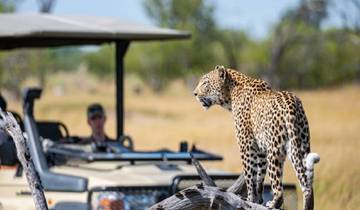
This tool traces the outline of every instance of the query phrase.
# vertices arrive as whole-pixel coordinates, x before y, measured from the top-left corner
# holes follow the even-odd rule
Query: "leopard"
[[[252,202],[265,205],[269,208],[273,208],[277,209],[282,207],[284,196],[282,179],[285,159],[288,157],[294,169],[303,194],[303,210],[313,210],[314,206],[314,194],[313,189],[314,165],[320,161],[320,156],[316,153],[310,152],[310,136],[309,125],[302,102],[293,92],[274,90],[266,81],[248,76],[236,70],[230,68],[226,68],[222,65],[216,65],[214,69],[203,75],[194,90],[193,93],[204,109],[208,109],[214,105],[218,105],[231,112],[234,120],[236,140],[239,147],[241,160],[244,172],[245,183],[247,192],[246,200]],[[264,204],[262,195],[264,187],[264,180],[267,172],[269,176],[270,186],[273,193],[273,198]]]

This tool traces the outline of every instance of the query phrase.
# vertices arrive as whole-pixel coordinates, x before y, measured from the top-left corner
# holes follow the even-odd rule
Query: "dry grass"
[[[315,195],[317,209],[329,210],[334,209],[344,209],[349,210],[358,209],[360,205],[360,164],[358,164],[360,143],[360,86],[354,85],[328,90],[296,92],[303,101],[310,124],[312,140],[312,150],[320,154],[322,160],[316,168]],[[191,91],[187,90],[181,83],[175,83],[166,92],[160,95],[156,95],[146,90],[140,97],[127,90],[125,99],[126,109],[126,133],[134,137],[136,149],[153,149],[163,147],[177,149],[180,141],[185,139],[192,143],[196,143],[200,147],[225,156],[225,162],[211,163],[206,167],[215,167],[239,173],[241,167],[238,148],[234,139],[234,129],[231,114],[217,107],[213,107],[208,111],[204,111],[191,95]],[[35,114],[39,119],[55,119],[65,122],[70,129],[71,134],[78,135],[87,135],[89,130],[86,124],[85,108],[87,104],[96,101],[103,103],[107,110],[108,116],[107,130],[110,136],[115,135],[114,88],[111,81],[94,84],[95,80],[83,79],[79,81],[74,78],[85,78],[81,74],[76,77],[65,75],[60,75],[51,80],[51,84],[38,104]],[[287,162],[285,176],[285,181],[290,182],[296,181],[293,171]],[[9,106],[19,110],[21,105],[12,102]],[[63,95],[55,96],[56,92],[63,92]],[[132,86],[132,82],[128,81],[127,86]]]

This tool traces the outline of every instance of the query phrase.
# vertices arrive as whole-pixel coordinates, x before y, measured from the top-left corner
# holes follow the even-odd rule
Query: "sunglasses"
[[[94,120],[101,119],[105,116],[101,115],[96,115],[91,117],[90,116],[90,120]]]

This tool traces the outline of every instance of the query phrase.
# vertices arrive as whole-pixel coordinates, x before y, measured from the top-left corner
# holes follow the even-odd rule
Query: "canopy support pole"
[[[127,51],[128,47],[130,43],[129,41],[116,41],[115,44],[115,63],[116,85],[116,116],[117,124],[116,122],[117,128],[117,140],[119,140],[121,136],[125,135],[124,134],[124,97],[125,99],[124,92],[124,57]]]

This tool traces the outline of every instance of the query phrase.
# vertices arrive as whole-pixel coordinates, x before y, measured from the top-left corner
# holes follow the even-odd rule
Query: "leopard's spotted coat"
[[[194,95],[206,109],[215,104],[219,105],[232,112],[234,118],[237,142],[240,148],[242,162],[244,169],[248,195],[247,199],[252,202],[262,203],[263,181],[268,170],[272,190],[274,195],[272,200],[265,205],[271,208],[280,208],[283,201],[283,189],[282,185],[283,167],[286,156],[288,156],[294,168],[304,196],[304,209],[309,210],[313,210],[313,191],[312,187],[313,177],[313,164],[319,161],[319,156],[315,153],[310,153],[310,146],[309,125],[300,99],[290,92],[284,91],[274,91],[264,80],[254,79],[232,69],[227,69],[223,66],[216,66],[215,69],[206,74],[202,77],[194,91]]]

